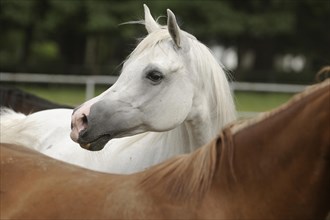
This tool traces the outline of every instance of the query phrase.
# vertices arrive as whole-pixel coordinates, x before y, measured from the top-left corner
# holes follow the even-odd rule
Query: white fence
[[[24,73],[4,73],[0,72],[0,82],[13,82],[36,83],[41,83],[64,84],[80,84],[85,85],[86,91],[86,100],[90,99],[90,98],[94,97],[95,87],[96,84],[111,85],[115,83],[118,77],[114,76],[105,76],[97,75],[99,76],[76,75],[60,75],[40,74],[28,73],[30,74]]]
[[[14,82],[43,83],[66,84],[80,84],[85,85],[86,91],[86,100],[94,97],[95,86],[96,84],[111,85],[115,83],[118,77],[114,76],[104,76],[99,75],[95,76],[77,75],[59,75],[23,73],[6,73],[0,72],[0,82]],[[233,82],[230,84],[233,91],[246,91],[267,92],[290,93],[294,93],[301,92],[307,86],[303,85],[281,84],[259,83]]]

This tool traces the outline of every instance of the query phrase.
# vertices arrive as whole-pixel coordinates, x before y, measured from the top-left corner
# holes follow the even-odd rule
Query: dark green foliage
[[[84,74],[119,74],[120,64],[135,46],[137,38],[143,37],[146,33],[142,25],[119,25],[125,22],[143,19],[143,2],[149,6],[154,17],[160,16],[159,22],[165,24],[166,9],[170,8],[177,16],[178,21],[183,29],[195,35],[198,39],[207,44],[214,43],[236,48],[240,59],[248,51],[253,51],[255,55],[255,62],[252,69],[245,69],[239,64],[234,76],[237,80],[271,81],[292,82],[297,76],[297,82],[305,83],[311,81],[315,72],[324,65],[330,64],[330,33],[329,28],[330,0],[251,0],[179,0],[175,1],[155,0],[142,1],[138,0],[81,0],[1,0],[0,15],[0,25],[1,29],[0,40],[0,59],[1,71],[13,71]],[[282,72],[274,67],[274,58],[287,53],[295,55],[301,54],[306,57],[306,66],[303,74],[297,75]]]

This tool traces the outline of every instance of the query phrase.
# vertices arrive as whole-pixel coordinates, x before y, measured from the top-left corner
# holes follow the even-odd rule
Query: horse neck
[[[291,214],[304,218],[322,216],[328,208],[325,204],[329,204],[330,196],[330,168],[329,164],[330,152],[330,142],[329,138],[330,128],[330,116],[329,112],[330,106],[330,80],[320,86],[309,90],[296,96],[291,102],[270,113],[267,117],[263,116],[253,120],[245,125],[237,125],[225,130],[222,140],[221,153],[216,173],[216,179],[213,189],[221,194],[222,201],[229,203],[226,207],[234,208],[228,211],[240,210],[240,212],[232,212],[238,215],[229,217],[238,218],[254,212],[260,218],[268,213],[274,213],[272,209],[277,206],[277,214],[282,213],[287,219]],[[261,204],[257,202],[263,199],[266,194],[269,202]],[[258,207],[258,211],[253,207]]]
[[[191,64],[191,71],[197,80],[195,94],[194,105],[198,112],[194,118],[192,125],[196,129],[200,128],[200,133],[202,133],[202,129],[206,130],[209,129],[210,137],[205,138],[203,144],[207,143],[218,134],[223,127],[236,119],[236,111],[231,91],[227,77],[228,77],[224,71],[222,66],[218,62],[207,47],[199,42],[191,40],[191,47],[190,54],[187,62]]]
[[[188,153],[193,151],[204,144],[202,142],[205,138],[210,136],[210,131],[206,127],[208,123],[204,122],[200,126],[199,128],[196,128],[196,121],[192,122],[185,122],[176,128],[169,131],[163,132],[149,132],[148,136],[152,139],[154,144],[153,148],[156,154],[166,159],[179,154]],[[201,129],[202,127],[206,130]]]

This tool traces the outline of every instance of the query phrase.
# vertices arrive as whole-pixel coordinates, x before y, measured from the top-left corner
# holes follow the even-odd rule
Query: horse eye
[[[157,71],[151,71],[147,73],[146,78],[153,82],[154,83],[160,83],[163,78],[164,78],[163,74]]]

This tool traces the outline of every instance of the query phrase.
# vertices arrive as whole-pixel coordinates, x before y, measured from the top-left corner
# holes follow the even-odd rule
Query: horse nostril
[[[88,123],[88,119],[86,115],[84,114],[83,113],[82,119],[82,123],[85,125],[89,124]]]
[[[79,138],[85,133],[86,133],[88,126],[88,115],[84,113],[77,113],[77,114],[72,116],[71,125],[71,132],[70,136],[73,141],[78,142]]]

